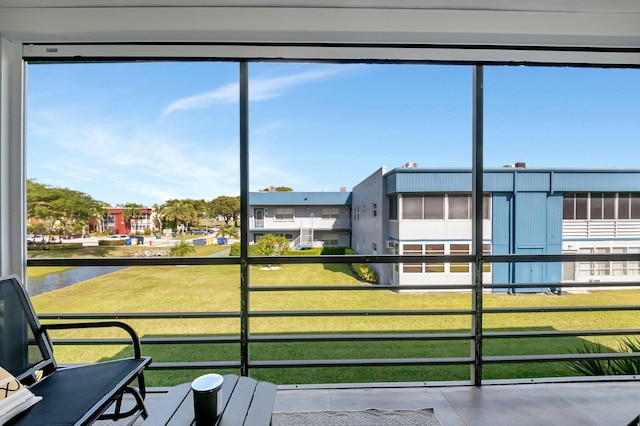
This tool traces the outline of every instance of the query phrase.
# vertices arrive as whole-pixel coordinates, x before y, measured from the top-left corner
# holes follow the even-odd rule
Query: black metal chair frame
[[[27,292],[16,275],[0,278],[0,362],[0,366],[6,369],[35,394],[43,396],[43,400],[10,421],[8,425],[33,425],[45,418],[42,424],[53,421],[56,414],[60,414],[65,420],[55,424],[88,425],[94,421],[103,419],[118,420],[138,413],[146,419],[148,415],[144,402],[146,390],[143,372],[152,359],[142,356],[139,338],[133,328],[127,324],[119,321],[84,322],[50,324],[40,324]],[[133,357],[67,367],[59,367],[54,358],[53,345],[47,330],[107,328],[120,328],[129,334],[134,353]],[[91,386],[92,396],[82,409],[74,406],[74,399],[81,400],[88,393],[82,391],[82,386]],[[135,407],[122,412],[122,399],[125,394],[133,395]],[[34,360],[29,359],[35,352],[38,359]],[[114,412],[104,413],[112,405]],[[61,394],[67,395],[61,405]],[[130,385],[137,380],[137,389]],[[83,412],[69,413],[76,409]],[[80,385],[76,391],[74,383]]]

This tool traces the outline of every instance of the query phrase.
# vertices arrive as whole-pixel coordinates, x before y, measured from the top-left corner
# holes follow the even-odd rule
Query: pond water
[[[27,284],[28,295],[33,296],[65,287],[93,278],[114,272],[129,267],[127,266],[89,266],[85,267],[76,267],[63,271],[49,274],[37,277],[29,278]]]

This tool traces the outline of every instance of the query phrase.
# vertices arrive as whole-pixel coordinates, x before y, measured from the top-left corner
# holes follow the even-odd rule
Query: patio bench
[[[7,426],[25,425],[30,426],[71,426],[88,425],[99,419],[109,419],[113,420],[136,415],[148,416],[144,403],[145,387],[143,371],[152,358],[141,356],[139,339],[134,330],[126,324],[118,321],[79,323],[41,324],[35,312],[25,288],[16,276],[0,278],[0,366],[8,373],[10,386],[22,388],[16,382],[20,382],[31,393],[43,399],[15,415],[18,410],[10,411],[5,415],[14,417],[8,421]],[[52,329],[105,328],[116,327],[124,330],[129,334],[133,348],[133,357],[73,366],[64,368],[58,366],[54,358],[52,343],[47,331]],[[123,411],[122,398],[124,394],[131,394],[136,402],[133,408]],[[111,406],[115,407],[112,413],[104,413]],[[130,385],[137,380],[138,389]]]
[[[267,426],[271,424],[271,418],[276,392],[276,386],[271,383],[257,380],[247,377],[240,377],[233,374],[223,375],[224,381],[221,390],[221,414],[216,424],[218,426]],[[161,401],[157,411],[151,412],[148,419],[143,422],[143,426],[191,426],[194,422],[193,394],[191,390],[191,383],[185,383],[180,385],[173,387]]]

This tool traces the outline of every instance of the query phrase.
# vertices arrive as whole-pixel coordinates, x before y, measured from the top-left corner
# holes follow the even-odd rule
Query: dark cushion
[[[86,421],[96,418],[109,406],[113,395],[120,393],[135,376],[140,371],[148,364],[149,358],[138,359],[128,358],[118,360],[61,369],[29,388],[35,395],[42,396],[43,400],[12,420],[8,425],[52,426],[73,425],[82,420],[83,425]]]

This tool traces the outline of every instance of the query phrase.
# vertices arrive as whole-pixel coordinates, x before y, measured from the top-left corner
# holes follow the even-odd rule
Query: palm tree
[[[195,210],[192,205],[184,202],[180,200],[169,200],[165,205],[163,210],[165,218],[170,221],[175,221],[175,225],[176,230],[177,230],[181,222],[190,223],[193,219],[196,214]]]
[[[155,204],[152,206],[152,210],[153,214],[152,217],[154,229],[161,230],[163,229],[163,225],[164,211],[163,206],[157,205],[159,204]]]
[[[216,235],[220,237],[225,238],[237,237],[238,232],[238,228],[232,225],[224,224],[222,225],[221,225]]]
[[[177,257],[186,257],[187,255],[195,253],[195,247],[192,245],[186,242],[187,241],[183,238],[179,243],[170,248],[170,256]]]
[[[133,220],[138,218],[141,212],[142,205],[135,203],[128,203],[124,205],[123,213],[123,217],[126,223],[128,228],[132,230],[132,226]]]

